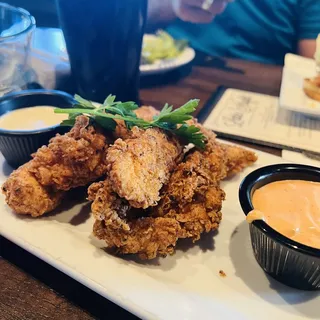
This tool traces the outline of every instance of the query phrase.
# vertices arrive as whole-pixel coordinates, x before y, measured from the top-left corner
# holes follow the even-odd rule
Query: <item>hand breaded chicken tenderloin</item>
[[[108,149],[106,160],[108,164],[108,178],[112,185],[113,190],[121,197],[126,199],[132,207],[141,208],[145,209],[151,206],[155,206],[160,199],[160,189],[169,179],[171,172],[182,157],[183,147],[176,138],[167,134],[163,131],[157,128],[152,128],[145,130],[140,129],[137,127],[132,127],[132,136],[127,140],[117,139],[113,145]]]
[[[256,156],[251,152],[238,147],[223,145],[217,142],[210,141],[203,152],[195,149],[190,152],[182,163],[180,163],[174,171],[168,183],[163,190],[162,199],[158,206],[153,210],[153,216],[173,218],[180,223],[181,231],[179,237],[184,238],[190,237],[195,241],[199,239],[202,233],[217,229],[222,217],[221,213],[222,203],[225,197],[224,191],[220,188],[220,180],[239,171],[245,167],[250,165],[256,160]]]
[[[179,223],[173,219],[163,218],[142,217],[141,214],[146,212],[144,210],[132,208],[125,199],[121,199],[113,190],[109,181],[105,181],[93,184],[89,189],[89,200],[94,200],[92,207],[93,214],[96,220],[94,224],[93,232],[96,237],[106,242],[107,247],[116,249],[117,253],[122,254],[138,254],[141,259],[152,259],[159,255],[166,255],[169,253],[173,253],[180,230]]]
[[[50,140],[49,145],[41,147],[33,156],[33,159],[13,172],[2,187],[2,191],[6,197],[6,201],[11,208],[16,212],[20,214],[29,214],[33,216],[39,216],[54,209],[59,203],[65,191],[80,186],[84,186],[94,181],[105,174],[106,170],[105,156],[109,143],[104,131],[89,124],[89,118],[83,116],[79,116],[72,130],[64,135],[58,135]]]

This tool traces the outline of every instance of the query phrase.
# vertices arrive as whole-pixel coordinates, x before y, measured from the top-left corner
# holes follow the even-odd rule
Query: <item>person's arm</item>
[[[148,10],[147,29],[148,31],[152,31],[159,28],[163,28],[165,27],[176,18],[176,14],[174,13],[172,4],[172,0],[148,0]]]
[[[232,0],[216,0],[212,1],[208,0],[148,0],[148,27],[154,28],[158,28],[167,25],[175,19],[178,18],[184,21],[195,23],[210,23],[216,15],[222,12],[225,8],[228,2],[234,1]],[[204,4],[212,2],[212,4],[207,8],[203,10]]]
[[[303,39],[305,40],[300,40],[298,43],[298,54],[305,57],[312,58],[313,58],[316,50],[316,40],[314,39]],[[320,34],[320,29],[319,32]]]
[[[320,31],[320,1],[310,0],[301,0],[299,8],[299,15],[298,38],[297,53],[302,56],[313,58],[316,50],[316,39]]]
[[[174,13],[172,4],[172,0],[149,0],[148,3],[148,20],[153,21],[151,22],[155,24],[160,23],[168,23],[175,19],[176,17],[175,13]]]

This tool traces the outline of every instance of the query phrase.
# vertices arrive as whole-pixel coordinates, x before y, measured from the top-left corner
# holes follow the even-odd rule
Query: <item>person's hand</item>
[[[172,0],[173,10],[177,17],[184,21],[195,23],[210,23],[214,18],[218,14],[222,13],[228,3],[234,1],[232,0]]]

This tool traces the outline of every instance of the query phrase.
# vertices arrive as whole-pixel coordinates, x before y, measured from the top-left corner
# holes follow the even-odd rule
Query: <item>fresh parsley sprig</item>
[[[153,121],[146,121],[140,118],[138,118],[134,112],[138,107],[134,102],[124,102],[115,101],[116,97],[113,95],[109,95],[105,100],[103,104],[98,106],[83,98],[75,94],[75,103],[73,108],[65,109],[56,108],[54,113],[64,113],[69,114],[68,119],[63,121],[60,125],[73,126],[77,116],[83,114],[88,116],[91,118],[104,128],[108,130],[114,130],[116,126],[116,120],[123,120],[128,128],[135,126],[145,129],[153,127],[157,127],[171,132],[181,138],[187,143],[192,143],[198,147],[204,148],[205,144],[205,138],[198,127],[186,123],[186,121],[192,119],[192,114],[197,108],[199,101],[198,99],[191,100],[179,108],[173,110],[173,107],[166,104],[158,115],[154,116]]]

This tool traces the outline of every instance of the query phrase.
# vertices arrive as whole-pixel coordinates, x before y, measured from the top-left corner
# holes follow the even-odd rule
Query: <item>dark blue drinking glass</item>
[[[142,41],[147,15],[147,0],[56,0],[59,14],[60,23],[63,31],[70,60],[72,75],[76,85],[77,93],[89,100],[101,102],[111,93],[116,95],[118,101],[139,101],[139,69]]]

